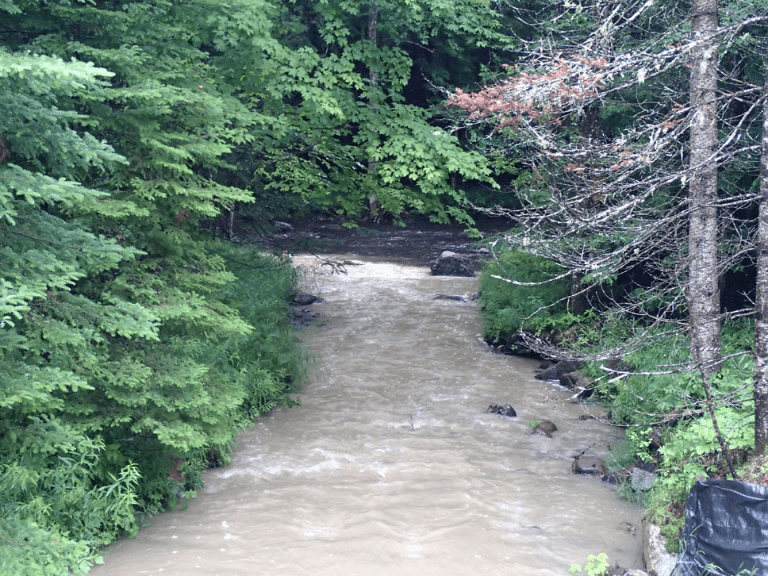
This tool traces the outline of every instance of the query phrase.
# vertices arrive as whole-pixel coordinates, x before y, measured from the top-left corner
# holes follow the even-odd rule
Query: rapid
[[[587,555],[603,552],[626,568],[642,568],[639,507],[621,499],[612,485],[571,473],[573,458],[588,447],[591,455],[604,455],[621,433],[597,420],[579,419],[584,413],[600,414],[600,407],[570,403],[568,392],[555,384],[534,379],[535,361],[496,354],[482,341],[478,306],[469,298],[477,289],[475,278],[433,277],[426,267],[391,263],[371,258],[347,264],[342,274],[316,257],[293,257],[303,272],[304,289],[325,299],[310,308],[319,317],[299,334],[310,354],[309,373],[297,407],[277,409],[241,433],[232,464],[204,473],[204,486],[186,508],[154,517],[135,539],[118,542],[104,551],[105,564],[93,569],[94,576],[238,576],[242,575],[441,576],[486,574],[528,576],[566,575],[572,563],[584,564]],[[531,434],[530,422],[545,419],[555,422],[559,430],[550,437]],[[518,413],[514,418],[485,412],[491,403],[510,403]],[[436,295],[462,296],[464,300],[435,299]]]

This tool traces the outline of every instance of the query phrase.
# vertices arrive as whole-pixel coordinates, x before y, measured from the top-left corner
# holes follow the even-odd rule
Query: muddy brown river
[[[569,394],[559,386],[533,379],[536,362],[492,353],[483,342],[476,303],[433,298],[437,294],[467,296],[476,291],[476,278],[431,277],[428,268],[367,260],[339,275],[309,256],[294,259],[304,271],[304,288],[326,299],[312,307],[322,318],[300,334],[313,356],[299,406],[275,411],[241,434],[232,464],[203,474],[205,485],[186,510],[159,515],[134,539],[119,542],[105,550],[105,563],[91,571],[94,576],[175,576],[316,575],[341,576],[566,575],[572,563],[584,564],[587,554],[605,553],[626,568],[641,568],[640,508],[620,499],[611,485],[571,473],[572,458],[591,445],[590,454],[602,455],[619,437],[619,432],[594,420],[579,420],[583,413],[600,409],[568,403]],[[531,434],[530,421],[550,419],[559,427],[552,438]],[[509,403],[517,410],[516,419],[485,412],[490,403]]]

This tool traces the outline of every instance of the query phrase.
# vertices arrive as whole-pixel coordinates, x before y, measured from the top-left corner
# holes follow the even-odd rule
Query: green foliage
[[[607,554],[603,553],[599,553],[598,555],[593,555],[591,554],[587,556],[587,562],[582,570],[580,565],[574,564],[569,568],[569,573],[573,574],[585,572],[589,576],[604,576],[608,574],[609,562]]]
[[[235,254],[199,235],[198,222],[252,196],[249,191],[229,184],[227,156],[245,132],[237,114],[253,119],[227,88],[220,91],[207,53],[200,50],[199,24],[212,23],[204,12],[161,1],[126,3],[118,9],[82,3],[18,4],[25,12],[9,10],[9,32],[0,51],[0,109],[4,118],[0,155],[0,525],[0,572],[12,574],[83,574],[97,559],[93,550],[122,534],[134,533],[138,511],[152,512],[194,495],[202,468],[227,461],[235,434],[253,418],[279,403],[290,406],[301,362],[291,331],[285,302],[296,278],[286,266],[245,247]]]
[[[51,528],[41,528],[30,520],[11,516],[0,519],[0,536],[3,540],[3,546],[0,550],[0,573],[24,576],[69,576],[73,574],[86,574],[94,564],[102,563],[102,559],[94,555],[89,542],[68,536]]]
[[[596,365],[584,369],[597,382],[599,396],[609,404],[611,415],[615,421],[631,425],[627,428],[624,460],[630,465],[640,461],[655,463],[658,477],[651,490],[642,498],[652,520],[660,525],[671,551],[676,551],[678,538],[684,522],[681,509],[696,478],[724,474],[725,464],[709,413],[705,410],[704,393],[699,374],[674,371],[675,367],[689,361],[689,340],[683,336],[658,330],[645,334],[645,346],[623,358],[623,370],[636,373],[610,384],[598,384],[606,374]],[[751,398],[751,379],[753,363],[750,355],[742,354],[728,359],[710,381],[716,407],[715,414],[720,430],[734,455],[744,453],[754,445],[754,410]],[[723,350],[727,355],[751,348],[753,322],[743,320],[725,324],[723,330]],[[606,346],[628,340],[638,327],[626,322],[622,322],[603,332]],[[660,447],[651,443],[652,432],[660,441]]]
[[[486,337],[491,340],[498,341],[500,337],[515,334],[519,329],[537,333],[546,329],[560,326],[560,319],[566,324],[571,320],[562,317],[566,312],[566,299],[569,294],[570,287],[568,279],[550,280],[562,272],[559,267],[546,259],[517,251],[505,251],[500,254],[497,259],[487,264],[483,269],[480,281],[481,305],[485,324]],[[493,276],[509,279],[518,282],[536,284],[520,286],[501,280]]]
[[[480,181],[492,185],[484,157],[465,150],[458,138],[443,129],[442,108],[428,106],[434,90],[426,73],[442,78],[449,77],[470,46],[498,41],[499,15],[489,1],[452,2],[449,11],[445,3],[431,0],[420,2],[381,3],[377,29],[378,44],[368,40],[367,6],[344,2],[298,3],[278,7],[269,3],[238,2],[224,10],[214,9],[211,18],[217,24],[210,40],[223,51],[210,60],[220,71],[221,77],[234,88],[247,111],[239,114],[237,122],[243,129],[237,139],[235,178],[270,203],[293,197],[314,208],[333,210],[353,217],[369,215],[371,197],[377,197],[376,207],[396,217],[407,210],[432,215],[437,222],[455,218],[469,223],[459,183]],[[405,91],[424,93],[418,105],[406,103]],[[411,53],[419,40],[429,44],[415,49],[418,54]],[[220,44],[219,34],[226,34],[226,47]],[[453,56],[449,63],[446,52]]]
[[[611,415],[615,421],[623,424],[642,425],[668,415],[682,415],[701,407],[705,396],[699,373],[681,371],[677,369],[689,362],[689,338],[668,328],[646,329],[640,324],[607,315],[599,331],[600,339],[590,347],[618,347],[631,341],[637,333],[643,334],[643,345],[622,357],[622,368],[628,375],[624,378],[605,383],[613,378],[600,367],[600,363],[587,366],[583,372],[599,384],[598,393],[610,405]],[[712,377],[711,384],[717,401],[726,406],[743,407],[749,399],[749,382],[753,369],[752,357],[742,352],[751,347],[753,324],[750,320],[724,324],[722,337],[723,349],[726,354],[742,353],[724,362],[720,372]]]
[[[612,416],[617,422],[628,423],[647,422],[647,414],[661,414],[676,410],[688,402],[700,400],[702,396],[700,377],[692,373],[675,372],[673,367],[686,361],[688,357],[688,341],[686,337],[674,334],[654,338],[655,334],[650,334],[647,339],[648,345],[622,358],[629,372],[651,372],[655,374],[632,374],[625,378],[600,388],[601,395],[610,398]],[[600,377],[605,377],[605,373],[596,372]]]
[[[2,513],[0,532],[5,545],[0,548],[0,567],[3,574],[41,574],[84,573],[97,559],[93,551],[101,545],[111,542],[118,534],[136,531],[136,487],[139,481],[137,466],[128,463],[116,474],[103,475],[98,463],[105,446],[99,438],[91,439],[55,418],[30,418],[30,425],[7,429],[0,443],[0,509]]]
[[[287,301],[294,294],[297,277],[294,269],[287,263],[269,256],[260,255],[251,248],[218,244],[215,249],[226,259],[229,269],[236,273],[238,279],[224,288],[219,294],[222,302],[236,306],[239,313],[253,328],[251,332],[227,340],[217,351],[217,355],[226,360],[230,373],[227,377],[240,381],[245,391],[245,400],[242,408],[250,418],[266,413],[278,404],[290,406],[295,402],[288,394],[295,392],[295,384],[303,378],[304,359],[297,348],[292,325],[288,321],[290,314]]]
[[[138,471],[130,462],[106,474],[97,465],[104,446],[100,437],[91,435],[72,420],[82,408],[69,400],[95,389],[86,372],[105,358],[110,338],[157,339],[157,318],[137,304],[104,291],[89,298],[78,289],[90,279],[109,274],[142,252],[90,229],[88,219],[133,211],[132,203],[115,201],[106,193],[81,184],[76,179],[93,171],[102,172],[124,161],[111,147],[74,128],[86,120],[73,106],[99,90],[110,74],[89,64],[2,50],[0,81],[5,143],[12,152],[7,163],[0,165],[0,260],[2,295],[0,344],[0,505],[2,509],[2,535],[8,545],[2,547],[0,566],[15,574],[59,574],[63,571],[84,572],[94,559],[93,549],[123,532],[133,531]]]
[[[709,415],[705,414],[693,420],[682,422],[669,434],[669,438],[660,449],[662,470],[661,484],[678,502],[685,499],[697,476],[707,477],[718,470],[712,456],[721,450]],[[754,409],[751,403],[745,403],[743,407],[736,408],[728,407],[718,408],[715,413],[720,429],[732,450],[745,450],[754,446],[754,434],[753,419]]]
[[[660,527],[661,533],[666,541],[666,548],[669,553],[676,554],[680,551],[679,544],[680,536],[684,527],[685,521],[684,515],[679,512],[681,503],[678,498],[681,490],[690,490],[691,485],[686,488],[682,486],[672,487],[674,492],[670,493],[658,487],[650,491],[645,500],[645,507],[649,515],[649,519]]]

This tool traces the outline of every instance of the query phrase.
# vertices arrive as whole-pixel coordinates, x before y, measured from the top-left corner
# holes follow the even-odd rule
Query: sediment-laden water
[[[639,527],[640,509],[620,499],[611,485],[571,473],[573,457],[591,446],[589,454],[604,454],[619,433],[598,421],[578,419],[588,408],[569,403],[567,390],[533,379],[535,362],[492,353],[482,341],[476,304],[433,297],[438,294],[470,296],[476,289],[475,278],[431,277],[427,268],[368,261],[358,266],[346,265],[347,274],[329,274],[332,269],[309,257],[295,259],[304,270],[306,289],[326,299],[311,308],[323,317],[300,334],[314,357],[299,406],[275,411],[241,434],[233,463],[204,474],[205,486],[185,510],[159,515],[134,539],[112,545],[94,575],[238,576],[242,575],[441,576],[485,574],[526,576],[565,575],[573,562],[583,564],[587,554],[604,552],[627,568],[642,567],[640,537],[631,534],[630,525]],[[531,434],[530,421],[550,419],[559,427],[552,438]],[[519,415],[511,418],[484,412],[490,403],[510,403]]]

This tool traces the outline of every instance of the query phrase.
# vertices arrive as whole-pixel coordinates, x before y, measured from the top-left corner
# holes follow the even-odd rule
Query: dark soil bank
[[[258,234],[244,221],[237,226],[236,234],[278,251],[286,251],[291,254],[310,253],[333,253],[354,256],[381,258],[393,262],[426,266],[444,251],[450,251],[460,254],[477,255],[480,238],[472,238],[461,225],[441,225],[432,223],[422,217],[406,217],[404,227],[384,223],[364,222],[353,228],[345,227],[341,218],[322,216],[313,217],[276,223],[274,232],[270,234]],[[478,230],[486,238],[509,228],[511,223],[506,219],[479,218],[477,224]]]

